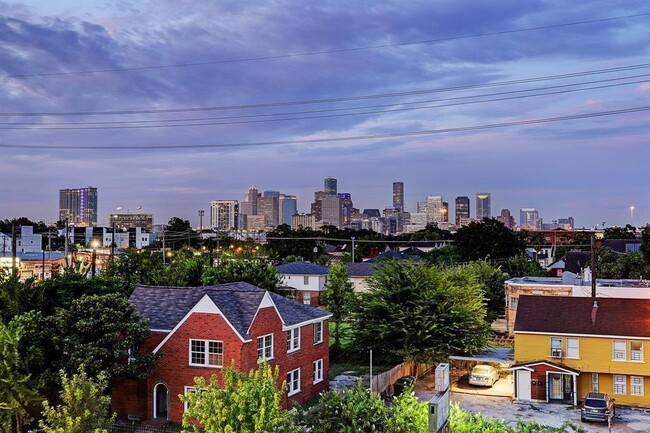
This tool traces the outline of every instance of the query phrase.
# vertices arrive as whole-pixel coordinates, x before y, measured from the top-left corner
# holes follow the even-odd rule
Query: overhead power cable
[[[432,44],[457,40],[526,32],[565,27],[598,23],[648,16],[650,11],[622,16],[554,24],[541,26],[480,33],[423,40],[345,48],[330,50],[315,51],[234,59],[227,59],[159,65],[150,65],[118,68],[72,71],[5,75],[4,78],[21,78],[78,75],[87,74],[153,70],[223,64],[283,59],[300,57],[363,51],[426,44]]]
[[[80,116],[148,114],[198,112],[209,111],[278,107],[300,105],[316,104],[396,97],[411,96],[434,93],[513,85],[580,77],[649,68],[650,63],[639,64],[569,73],[520,79],[475,84],[409,91],[329,98],[249,104],[217,106],[158,109],[119,110],[105,111],[43,112],[0,112],[0,116]]]
[[[104,145],[42,145],[38,144],[32,145],[1,143],[0,148],[37,149],[97,150],[143,150],[166,149],[199,149],[222,148],[253,147],[282,145],[305,144],[354,141],[374,139],[381,139],[414,136],[422,136],[439,134],[493,129],[506,127],[539,124],[580,119],[617,115],[646,111],[650,110],[650,106],[642,106],[616,110],[578,114],[550,118],[534,119],[516,121],[491,124],[439,129],[355,136],[271,141],[240,143],[194,144],[186,145],[179,144],[163,145],[128,145],[124,146]]]
[[[533,97],[563,94],[589,90],[600,89],[649,82],[646,80],[639,80],[630,82],[589,87],[578,89],[569,89],[526,95],[513,96],[479,100],[459,102],[444,104],[422,106],[358,112],[321,115],[304,116],[300,117],[269,118],[254,120],[246,120],[219,122],[187,123],[176,123],[184,120],[173,119],[174,124],[164,124],[165,120],[151,121],[147,123],[156,122],[160,124],[132,125],[141,122],[136,121],[128,122],[106,122],[113,123],[131,124],[130,126],[116,125],[80,126],[46,126],[50,124],[34,124],[30,127],[18,126],[14,123],[0,123],[0,130],[87,130],[110,129],[135,129],[168,128],[246,124],[316,119],[357,116],[361,115],[380,114],[457,106],[521,99]],[[462,97],[452,99],[475,98],[473,97]],[[196,121],[188,118],[185,122]],[[98,125],[91,122],[90,125]]]

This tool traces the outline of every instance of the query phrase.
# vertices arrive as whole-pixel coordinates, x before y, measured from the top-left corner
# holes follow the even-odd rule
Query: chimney
[[[597,302],[598,301],[594,301],[591,313],[591,318],[592,326],[595,326],[597,313],[599,308]]]

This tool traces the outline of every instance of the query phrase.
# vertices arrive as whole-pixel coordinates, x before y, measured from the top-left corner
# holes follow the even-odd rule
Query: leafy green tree
[[[226,283],[243,281],[272,292],[278,292],[280,284],[280,277],[276,269],[270,262],[262,260],[232,260],[224,263],[217,267],[205,269],[201,279],[203,285],[210,285]]]
[[[628,223],[625,227],[610,227],[605,229],[604,232],[603,239],[636,239],[636,228]]]
[[[486,320],[489,324],[494,321],[498,315],[504,314],[505,306],[505,296],[504,289],[505,277],[502,271],[483,261],[479,261],[468,264],[455,273],[456,278],[459,278],[459,284],[466,285],[471,285],[473,281],[478,283],[484,295],[486,310]]]
[[[548,274],[541,266],[538,261],[529,259],[526,255],[519,255],[514,257],[509,258],[501,263],[500,267],[502,272],[506,274],[508,278],[522,277],[527,276],[544,276]]]
[[[33,380],[19,352],[19,346],[24,330],[17,322],[11,322],[7,326],[0,320],[0,428],[5,432],[12,433],[14,426],[16,432],[21,432],[28,417],[28,407],[39,399],[37,391],[38,386]]]
[[[640,251],[642,252],[646,266],[650,266],[650,223],[643,228],[642,233],[642,244],[640,247]]]
[[[454,353],[474,353],[483,348],[490,331],[489,325],[485,322],[486,311],[480,284],[471,278],[461,278],[453,272],[468,272],[461,270],[450,270],[404,260],[383,262],[368,280],[369,291],[361,294],[352,323],[354,346],[360,350],[372,349],[376,359],[390,362],[401,361],[406,358],[421,360],[438,360]]]
[[[389,410],[389,414],[387,422],[387,433],[424,433],[428,432],[428,403],[419,401],[412,389],[407,389],[405,392],[393,400],[393,405]]]
[[[463,259],[455,246],[451,245],[447,245],[442,248],[438,249],[432,249],[428,254],[426,258],[427,263],[434,265],[447,266],[453,266],[456,264],[463,262]]]
[[[468,225],[458,229],[454,238],[454,244],[458,251],[465,261],[481,260],[486,259],[500,259],[512,257],[523,254],[526,246],[526,241],[525,236],[519,234],[509,229],[502,223],[494,218],[489,219],[485,218],[480,222],[473,222]]]
[[[24,312],[28,311],[34,301],[32,298],[39,297],[34,294],[35,290],[35,283],[33,279],[28,280],[24,282],[20,280],[17,276],[6,276],[0,280],[0,321],[8,322],[14,317]]]
[[[618,253],[607,247],[598,249],[597,256],[596,270],[598,278],[627,279],[636,279],[644,277],[648,277],[647,270],[644,261],[643,253],[639,251],[635,252]]]
[[[223,369],[223,385],[222,387],[214,374],[208,384],[203,376],[194,379],[194,392],[178,397],[190,407],[183,417],[183,426],[185,431],[194,432],[217,433],[259,433],[264,432],[297,433],[301,430],[294,423],[293,415],[281,408],[281,403],[287,384],[277,387],[279,368],[272,369],[266,363],[262,363],[257,370],[251,370],[248,374],[239,372],[232,366]],[[197,428],[196,423],[202,424],[202,429]]]
[[[165,267],[162,267],[156,275],[154,279],[155,284],[184,287],[192,287],[201,285],[203,273],[210,265],[207,257],[188,249],[184,249],[175,252],[173,256]]]
[[[127,250],[122,253],[113,257],[106,265],[103,275],[117,278],[129,287],[134,287],[138,284],[154,285],[160,280],[160,276],[163,267],[162,254],[157,252],[149,251]]]
[[[313,238],[322,236],[321,232],[312,230],[311,228],[303,228],[296,230],[292,230],[290,226],[286,224],[281,224],[271,231],[267,233],[267,243],[268,253],[271,258],[277,260],[284,260],[289,256],[295,256],[300,257],[304,260],[312,261],[324,252],[323,247],[314,239],[300,239],[303,238]],[[314,254],[314,248],[318,249]]]
[[[332,315],[331,321],[334,325],[334,343],[333,350],[334,354],[339,354],[341,347],[340,343],[341,339],[341,323],[348,319],[356,299],[353,283],[349,279],[349,274],[346,267],[340,263],[335,263],[329,267],[327,281],[322,296],[322,301],[324,306]]]
[[[54,407],[47,401],[43,402],[43,419],[39,421],[39,425],[44,433],[108,433],[113,419],[108,417],[110,402],[110,397],[104,394],[107,387],[107,378],[104,373],[100,373],[96,380],[90,378],[85,372],[81,371],[69,378],[65,373],[61,372],[62,391],[60,393],[61,404]]]

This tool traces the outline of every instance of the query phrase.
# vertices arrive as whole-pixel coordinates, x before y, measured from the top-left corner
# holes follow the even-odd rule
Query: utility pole
[[[592,234],[591,237],[591,294],[592,298],[596,298],[596,265],[595,242],[595,234]]]
[[[166,258],[165,239],[165,225],[163,225],[162,245],[163,264],[164,266],[166,263]]]
[[[113,220],[112,227],[112,236],[110,258],[112,259],[114,255],[114,249],[116,244],[115,242],[115,238],[116,230],[115,223]]]
[[[200,233],[202,233],[203,225],[202,223],[205,212],[205,210],[198,210],[198,215],[200,219]]]
[[[355,236],[351,237],[352,243],[352,254],[351,252],[352,263],[356,262],[355,261]]]
[[[64,248],[65,262],[66,268],[68,268],[68,222],[68,218],[64,219],[65,223],[64,243]]]
[[[12,276],[15,277],[17,276],[17,264],[16,241],[15,222],[12,222]]]

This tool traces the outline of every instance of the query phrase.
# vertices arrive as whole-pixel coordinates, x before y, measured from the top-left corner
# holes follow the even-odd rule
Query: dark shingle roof
[[[571,251],[566,253],[564,260],[565,260],[565,270],[576,274],[580,274],[583,268],[590,266],[590,252],[576,251]]]
[[[130,302],[136,304],[136,310],[142,318],[150,320],[150,329],[167,330],[172,330],[203,297],[207,294],[241,336],[245,339],[249,339],[248,330],[261,303],[266,291],[248,283],[241,282],[211,286],[183,288],[179,287],[137,286],[130,298]],[[329,313],[322,310],[305,305],[276,294],[270,293],[271,297],[277,308],[283,322],[289,327],[306,321],[329,317]]]
[[[598,335],[637,337],[650,337],[650,299],[595,298],[585,297],[531,296],[519,296],[514,331],[533,332]],[[592,322],[592,315],[594,300],[598,306]]]
[[[346,266],[348,272],[351,277],[358,277],[369,276],[373,275],[376,271],[373,264],[370,262],[362,262],[360,263],[347,263]]]
[[[367,262],[379,262],[383,260],[406,260],[419,261],[420,257],[392,250],[388,250],[390,251],[386,251],[371,259]]]
[[[328,271],[327,267],[318,265],[312,263],[306,262],[291,262],[276,267],[278,272],[284,274],[312,275],[327,275]]]
[[[610,248],[615,251],[621,253],[625,253],[631,251],[638,251],[642,243],[641,239],[606,239],[602,241],[601,247],[606,247]]]

